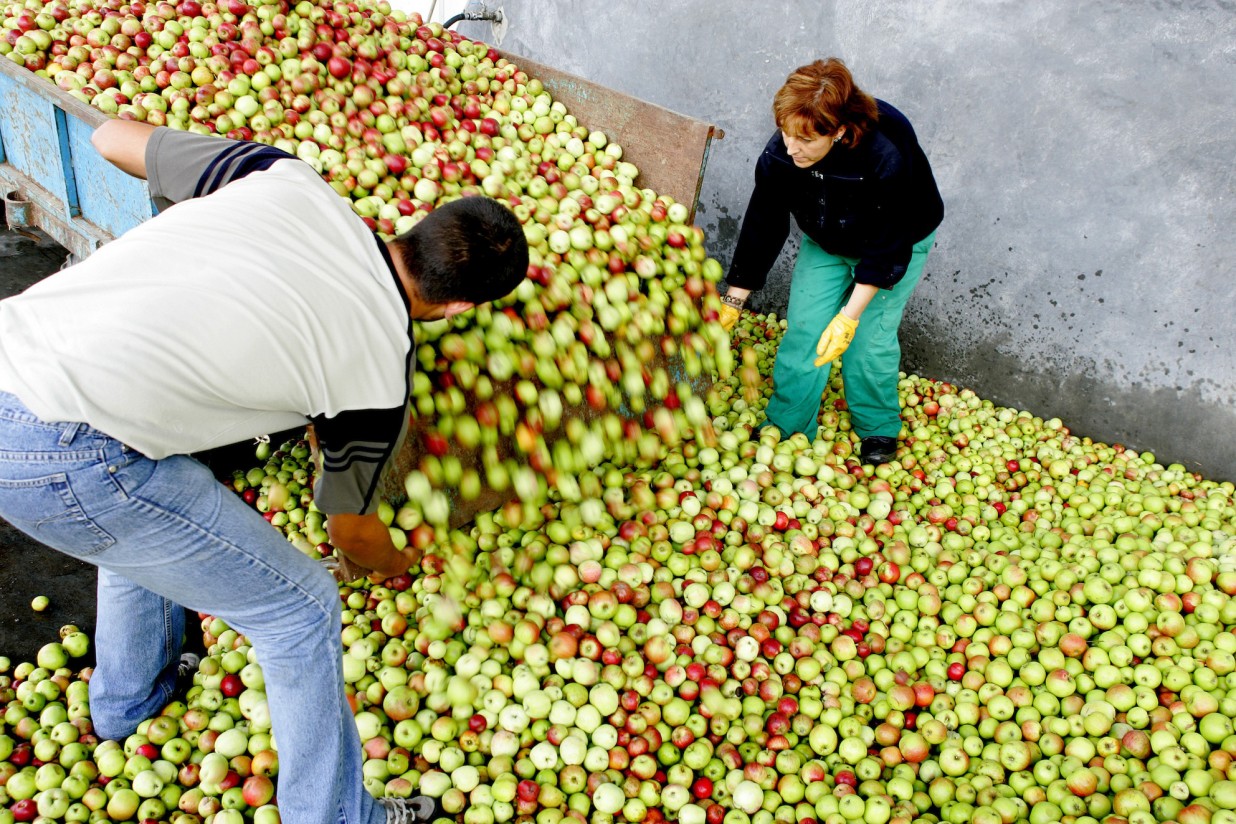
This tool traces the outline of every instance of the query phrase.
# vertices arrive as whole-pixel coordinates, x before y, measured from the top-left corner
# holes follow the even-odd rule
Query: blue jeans
[[[95,730],[103,737],[122,738],[133,732],[140,721],[158,714],[171,695],[180,649],[184,607],[220,617],[251,641],[263,670],[280,765],[278,794],[281,817],[289,824],[382,824],[386,814],[362,786],[360,738],[344,692],[340,642],[340,600],[334,579],[320,563],[302,554],[200,463],[184,455],[153,461],[105,434],[79,423],[41,421],[14,396],[0,391],[0,515],[36,540],[99,568],[95,674],[89,688]]]

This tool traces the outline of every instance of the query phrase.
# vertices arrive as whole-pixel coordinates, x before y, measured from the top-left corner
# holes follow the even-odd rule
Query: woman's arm
[[[776,141],[775,135],[756,162],[754,186],[743,219],[726,280],[727,294],[745,300],[749,293],[763,288],[767,275],[784,247],[790,233],[790,217],[789,198],[784,177],[775,173],[777,161],[770,156]]]
[[[858,321],[869,303],[879,291],[879,287],[868,284],[856,283],[851,294],[850,298],[841,311],[852,320]]]
[[[102,157],[129,175],[142,179],[148,179],[145,160],[147,144],[156,127],[143,122],[112,119],[99,126],[92,134],[91,139],[92,144]]]

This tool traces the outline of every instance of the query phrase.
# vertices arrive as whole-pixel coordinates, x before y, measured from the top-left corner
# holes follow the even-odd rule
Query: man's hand
[[[375,574],[372,570],[360,566],[350,561],[341,552],[323,559],[324,564],[338,583],[347,584],[365,578],[372,580]]]
[[[728,304],[723,304],[719,312],[719,322],[723,329],[730,332],[736,324],[740,316],[740,310]]]
[[[821,367],[835,360],[843,354],[852,341],[859,321],[847,317],[843,312],[839,312],[828,325],[822,334],[817,346],[817,358],[813,364],[817,367]]]
[[[346,554],[341,549],[336,556],[327,560],[327,565],[337,582],[346,584],[366,577],[371,583],[379,584],[403,572],[391,575],[385,575],[368,568],[348,558]],[[423,551],[412,547],[407,547],[399,553],[408,560],[408,567],[402,572],[417,568],[423,556]]]
[[[306,426],[306,438],[311,450],[311,460],[314,466],[315,472],[320,477],[323,473],[323,459],[320,450],[320,446],[314,425],[311,423]]]
[[[353,569],[370,572],[381,580],[403,573],[420,560],[420,550],[399,551],[394,547],[389,530],[376,514],[364,515],[339,513],[330,515],[327,521],[327,529],[330,541],[346,559],[348,565],[341,564],[342,570]]]

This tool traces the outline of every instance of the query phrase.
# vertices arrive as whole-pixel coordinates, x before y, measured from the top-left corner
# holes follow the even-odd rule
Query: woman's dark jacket
[[[877,100],[879,115],[877,126],[853,148],[838,144],[814,166],[800,170],[789,157],[780,131],[772,136],[756,164],[754,189],[745,215],[726,284],[753,290],[761,289],[788,236],[791,214],[802,231],[830,254],[860,259],[854,272],[855,282],[890,289],[904,276],[914,244],[928,236],[943,220],[943,204],[927,159],[907,118],[888,103]]]

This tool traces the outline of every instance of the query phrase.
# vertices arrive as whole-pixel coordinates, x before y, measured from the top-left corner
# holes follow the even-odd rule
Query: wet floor
[[[14,664],[20,661],[33,661],[39,647],[58,638],[58,629],[65,624],[75,624],[89,632],[93,630],[96,576],[93,567],[53,551],[26,536],[0,518],[0,655],[10,658]],[[16,294],[61,267],[68,255],[64,249],[44,235],[9,230],[0,224],[0,298]],[[36,612],[30,604],[40,595],[48,597],[49,605],[45,611]]]
[[[94,628],[96,573],[92,566],[60,554],[35,541],[0,519],[0,657],[8,657],[13,664],[23,661],[33,661],[40,646],[58,639],[59,628],[72,623],[92,634]],[[64,249],[41,233],[10,230],[0,222],[0,299],[16,294],[61,268],[68,256]],[[255,463],[252,445],[243,444],[197,455],[221,477],[230,476],[232,469],[248,469]],[[38,596],[46,596],[50,604],[42,613],[32,609],[32,601]],[[190,637],[191,644],[201,639]],[[77,662],[84,666],[92,661]],[[194,625],[189,623],[191,637]]]

